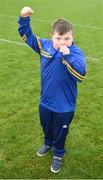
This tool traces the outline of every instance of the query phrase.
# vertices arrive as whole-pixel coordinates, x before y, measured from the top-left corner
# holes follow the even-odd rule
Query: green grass
[[[17,23],[17,18],[20,13],[21,8],[25,6],[30,6],[33,8],[34,12],[31,23],[33,31],[39,36],[49,38],[50,34],[51,22],[60,17],[66,18],[73,22],[75,29],[75,41],[84,51],[89,58],[87,60],[87,68],[88,70],[87,77],[83,83],[78,85],[78,94],[77,107],[74,120],[71,126],[70,132],[66,142],[67,153],[65,156],[62,171],[56,175],[50,172],[50,168],[52,160],[52,153],[48,154],[46,157],[40,158],[36,156],[36,151],[43,142],[43,135],[39,120],[38,110],[40,91],[40,71],[39,56],[28,47],[0,41],[0,178],[3,179],[61,179],[103,179],[103,138],[102,134],[103,126],[103,39],[102,41],[103,33],[103,25],[102,21],[103,13],[103,1],[101,0],[54,0],[51,1],[47,0],[0,0],[0,39],[4,38],[9,40],[21,42],[20,38],[17,31],[18,26]]]

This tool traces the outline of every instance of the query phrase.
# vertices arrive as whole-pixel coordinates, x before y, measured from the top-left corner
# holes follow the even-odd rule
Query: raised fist
[[[32,7],[24,7],[21,11],[21,17],[26,17],[32,15],[33,11],[31,8]]]

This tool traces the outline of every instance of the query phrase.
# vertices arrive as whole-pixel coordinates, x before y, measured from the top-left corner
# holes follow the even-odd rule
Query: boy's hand
[[[61,45],[60,48],[59,52],[60,51],[62,53],[64,54],[62,55],[69,54],[70,54],[70,51],[68,47],[64,45]]]
[[[21,17],[26,17],[32,15],[33,11],[31,8],[32,7],[24,7],[21,11]]]

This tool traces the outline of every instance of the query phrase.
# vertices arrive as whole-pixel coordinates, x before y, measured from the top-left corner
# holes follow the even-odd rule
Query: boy
[[[37,156],[43,156],[47,154],[51,149],[53,152],[53,161],[51,167],[51,171],[55,173],[59,172],[61,168],[62,163],[62,159],[64,155],[65,151],[65,142],[67,134],[68,134],[69,126],[73,118],[75,109],[77,93],[77,82],[80,82],[84,80],[86,72],[86,66],[84,53],[73,43],[73,29],[72,24],[68,21],[64,19],[59,19],[52,25],[51,40],[47,39],[40,38],[33,34],[30,25],[30,16],[33,12],[30,7],[24,7],[21,11],[21,15],[18,20],[19,26],[18,30],[21,36],[30,47],[36,52],[40,55],[41,71],[41,95],[39,108],[39,112],[41,124],[44,134],[44,143],[42,147],[37,151]]]

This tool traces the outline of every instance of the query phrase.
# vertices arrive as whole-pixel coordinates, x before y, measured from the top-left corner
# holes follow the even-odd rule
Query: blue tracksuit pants
[[[48,109],[41,105],[39,107],[39,112],[41,125],[43,129],[44,135],[44,144],[53,147],[53,155],[55,156],[62,157],[64,155],[65,151],[64,146],[65,146],[65,142],[67,134],[68,134],[69,126],[73,118],[74,114],[74,112],[60,113],[54,112]]]

